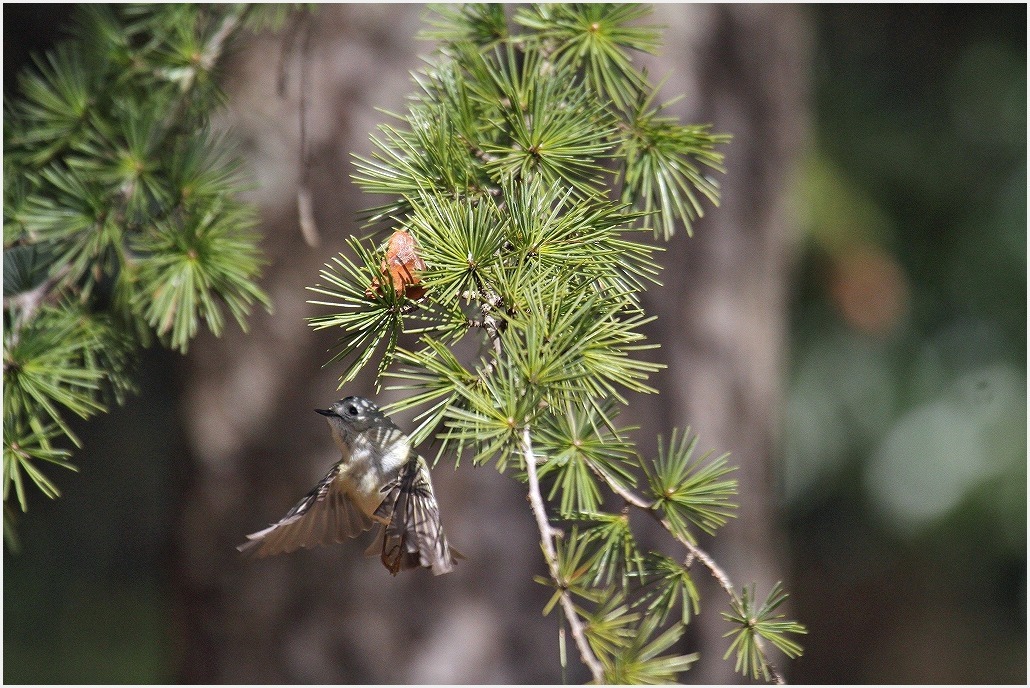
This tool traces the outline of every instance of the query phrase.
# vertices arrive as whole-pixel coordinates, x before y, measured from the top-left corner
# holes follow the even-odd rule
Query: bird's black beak
[[[315,409],[315,413],[316,412],[324,416],[335,416],[337,415],[334,411],[326,409]]]

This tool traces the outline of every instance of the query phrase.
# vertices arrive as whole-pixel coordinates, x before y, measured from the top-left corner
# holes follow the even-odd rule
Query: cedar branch
[[[561,580],[557,555],[553,541],[555,530],[549,523],[545,505],[542,496],[536,469],[536,458],[532,448],[529,426],[523,426],[522,441],[522,448],[525,460],[529,486],[529,498],[541,537],[541,540],[551,577],[560,590],[560,601],[583,662],[589,669],[596,683],[604,683],[604,673],[602,665],[590,648],[582,622],[577,613],[571,596]]]

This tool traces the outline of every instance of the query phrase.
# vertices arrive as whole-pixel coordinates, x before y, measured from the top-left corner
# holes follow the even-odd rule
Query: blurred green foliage
[[[73,469],[68,444],[80,445],[68,422],[70,415],[86,419],[123,400],[134,387],[133,365],[136,348],[156,341],[184,353],[202,327],[218,335],[231,318],[244,330],[252,307],[271,303],[257,283],[265,259],[257,245],[256,213],[236,197],[248,184],[239,173],[239,159],[226,138],[212,130],[209,120],[225,99],[218,87],[219,63],[233,37],[253,19],[262,27],[281,13],[241,6],[158,5],[78,6],[68,27],[72,36],[33,58],[33,65],[17,73],[18,91],[4,99],[4,250],[3,481],[5,545],[15,551],[20,545],[13,525],[14,501],[25,512],[31,484],[51,498],[61,495],[52,468]]]
[[[784,488],[795,546],[796,615],[810,622],[809,653],[791,678],[801,682],[1021,682],[1026,676],[1026,12],[1024,6],[823,6],[813,9],[819,33],[815,56],[816,140],[798,198],[807,230],[793,313],[793,351],[786,409]],[[853,628],[840,633],[840,619],[853,619]]]

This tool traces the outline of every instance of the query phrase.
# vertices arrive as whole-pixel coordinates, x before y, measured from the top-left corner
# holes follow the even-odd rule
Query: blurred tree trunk
[[[725,149],[727,174],[717,176],[723,194],[720,208],[708,210],[691,238],[677,237],[666,246],[663,287],[650,291],[646,308],[658,317],[653,335],[663,346],[658,355],[670,368],[658,376],[659,396],[640,399],[638,424],[648,420],[667,437],[671,428],[689,425],[699,436],[699,450],[730,453],[740,485],[738,516],[703,544],[739,586],[754,582],[762,599],[776,581],[785,578],[786,552],[776,509],[776,483],[787,326],[787,292],[792,223],[787,197],[808,129],[808,43],[811,35],[801,8],[787,5],[656,5],[657,21],[667,26],[663,61],[653,70],[656,78],[674,70],[664,90],[668,95],[689,94],[671,109],[684,121],[713,123],[713,131],[733,133],[733,140]],[[726,607],[726,596],[711,577],[703,576],[701,624],[695,624],[686,644],[703,655],[688,679],[704,683],[734,683],[742,680],[730,663],[718,661],[728,648],[727,627],[717,613]]]
[[[416,43],[420,6],[321,6],[313,23],[308,121],[312,187],[322,245],[312,249],[303,242],[296,218],[298,80],[295,60],[287,61],[290,89],[285,101],[275,96],[281,39],[257,38],[235,60],[229,89],[232,125],[241,134],[259,186],[254,199],[262,209],[270,265],[263,280],[277,311],[253,317],[250,335],[230,331],[221,339],[200,337],[183,365],[181,411],[190,439],[193,465],[178,529],[176,571],[181,681],[192,683],[537,683],[558,681],[557,618],[540,616],[548,591],[531,579],[545,570],[523,488],[489,468],[435,469],[434,480],[449,538],[467,557],[454,573],[436,579],[421,570],[392,578],[376,559],[360,556],[368,539],[254,562],[241,560],[234,548],[246,535],[276,520],[320,478],[337,456],[323,420],[311,410],[350,393],[392,400],[392,392],[375,393],[367,377],[336,390],[336,368],[322,369],[335,334],[311,332],[304,319],[321,311],[305,303],[322,264],[343,247],[344,236],[360,232],[354,212],[372,204],[349,182],[349,151],[369,151],[367,136],[384,117],[373,108],[400,109],[412,87],[407,76],[430,45]],[[741,467],[741,515],[716,539],[712,549],[739,583],[755,580],[762,595],[781,574],[771,478],[779,424],[780,362],[783,355],[787,237],[784,193],[792,162],[800,149],[805,112],[804,29],[795,8],[735,6],[657,6],[658,21],[667,24],[665,55],[654,70],[658,77],[673,73],[665,92],[690,94],[678,110],[686,121],[709,121],[736,136],[728,151],[723,207],[700,223],[694,239],[678,236],[668,245],[664,288],[654,290],[648,307],[660,317],[652,336],[664,346],[657,355],[671,367],[657,380],[663,396],[633,403],[645,452],[648,436],[690,423],[706,448],[731,451]],[[720,658],[726,647],[720,617],[724,595],[708,590],[700,648],[707,655],[689,680],[734,680]],[[569,681],[589,678],[576,666]]]

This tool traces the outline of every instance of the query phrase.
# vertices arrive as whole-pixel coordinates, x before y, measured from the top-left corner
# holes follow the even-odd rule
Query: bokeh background
[[[789,614],[809,626],[805,655],[785,670],[798,683],[1024,683],[1027,677],[1026,622],[1026,292],[1026,7],[1022,5],[931,6],[658,6],[656,20],[668,25],[662,59],[650,63],[670,94],[686,92],[680,115],[732,133],[722,209],[710,211],[691,239],[677,235],[666,254],[666,292],[651,294],[667,374],[656,379],[663,397],[636,401],[629,414],[651,434],[638,437],[643,452],[674,425],[692,425],[707,446],[734,452],[747,496],[733,528],[711,545],[742,582],[784,580],[791,594]],[[242,536],[276,518],[321,476],[333,454],[325,428],[309,410],[337,396],[334,371],[321,369],[334,336],[308,331],[304,288],[357,224],[354,212],[370,204],[348,181],[348,153],[368,151],[367,133],[412,90],[407,73],[432,46],[414,41],[423,7],[322,6],[312,39],[312,174],[322,246],[306,248],[296,223],[297,98],[295,70],[286,99],[275,96],[281,37],[266,34],[246,40],[225,67],[230,106],[221,123],[236,129],[253,175],[271,264],[263,283],[275,302],[275,314],[254,317],[252,334],[198,339],[186,358],[151,348],[141,358],[140,392],[126,406],[81,427],[80,472],[56,475],[65,496],[51,503],[37,494],[19,523],[21,554],[4,553],[4,683],[329,682],[558,682],[554,622],[539,615],[547,592],[530,581],[541,569],[530,516],[516,484],[485,469],[436,470],[448,531],[469,559],[451,576],[390,578],[357,545],[306,552],[246,567],[232,549]],[[4,94],[13,97],[17,69],[60,37],[71,7],[4,4]],[[685,645],[711,658],[683,680],[727,682],[714,594]],[[714,314],[726,321],[733,347],[707,347],[718,335],[679,325]],[[367,378],[344,392],[371,394]],[[718,268],[729,282],[702,279]]]

